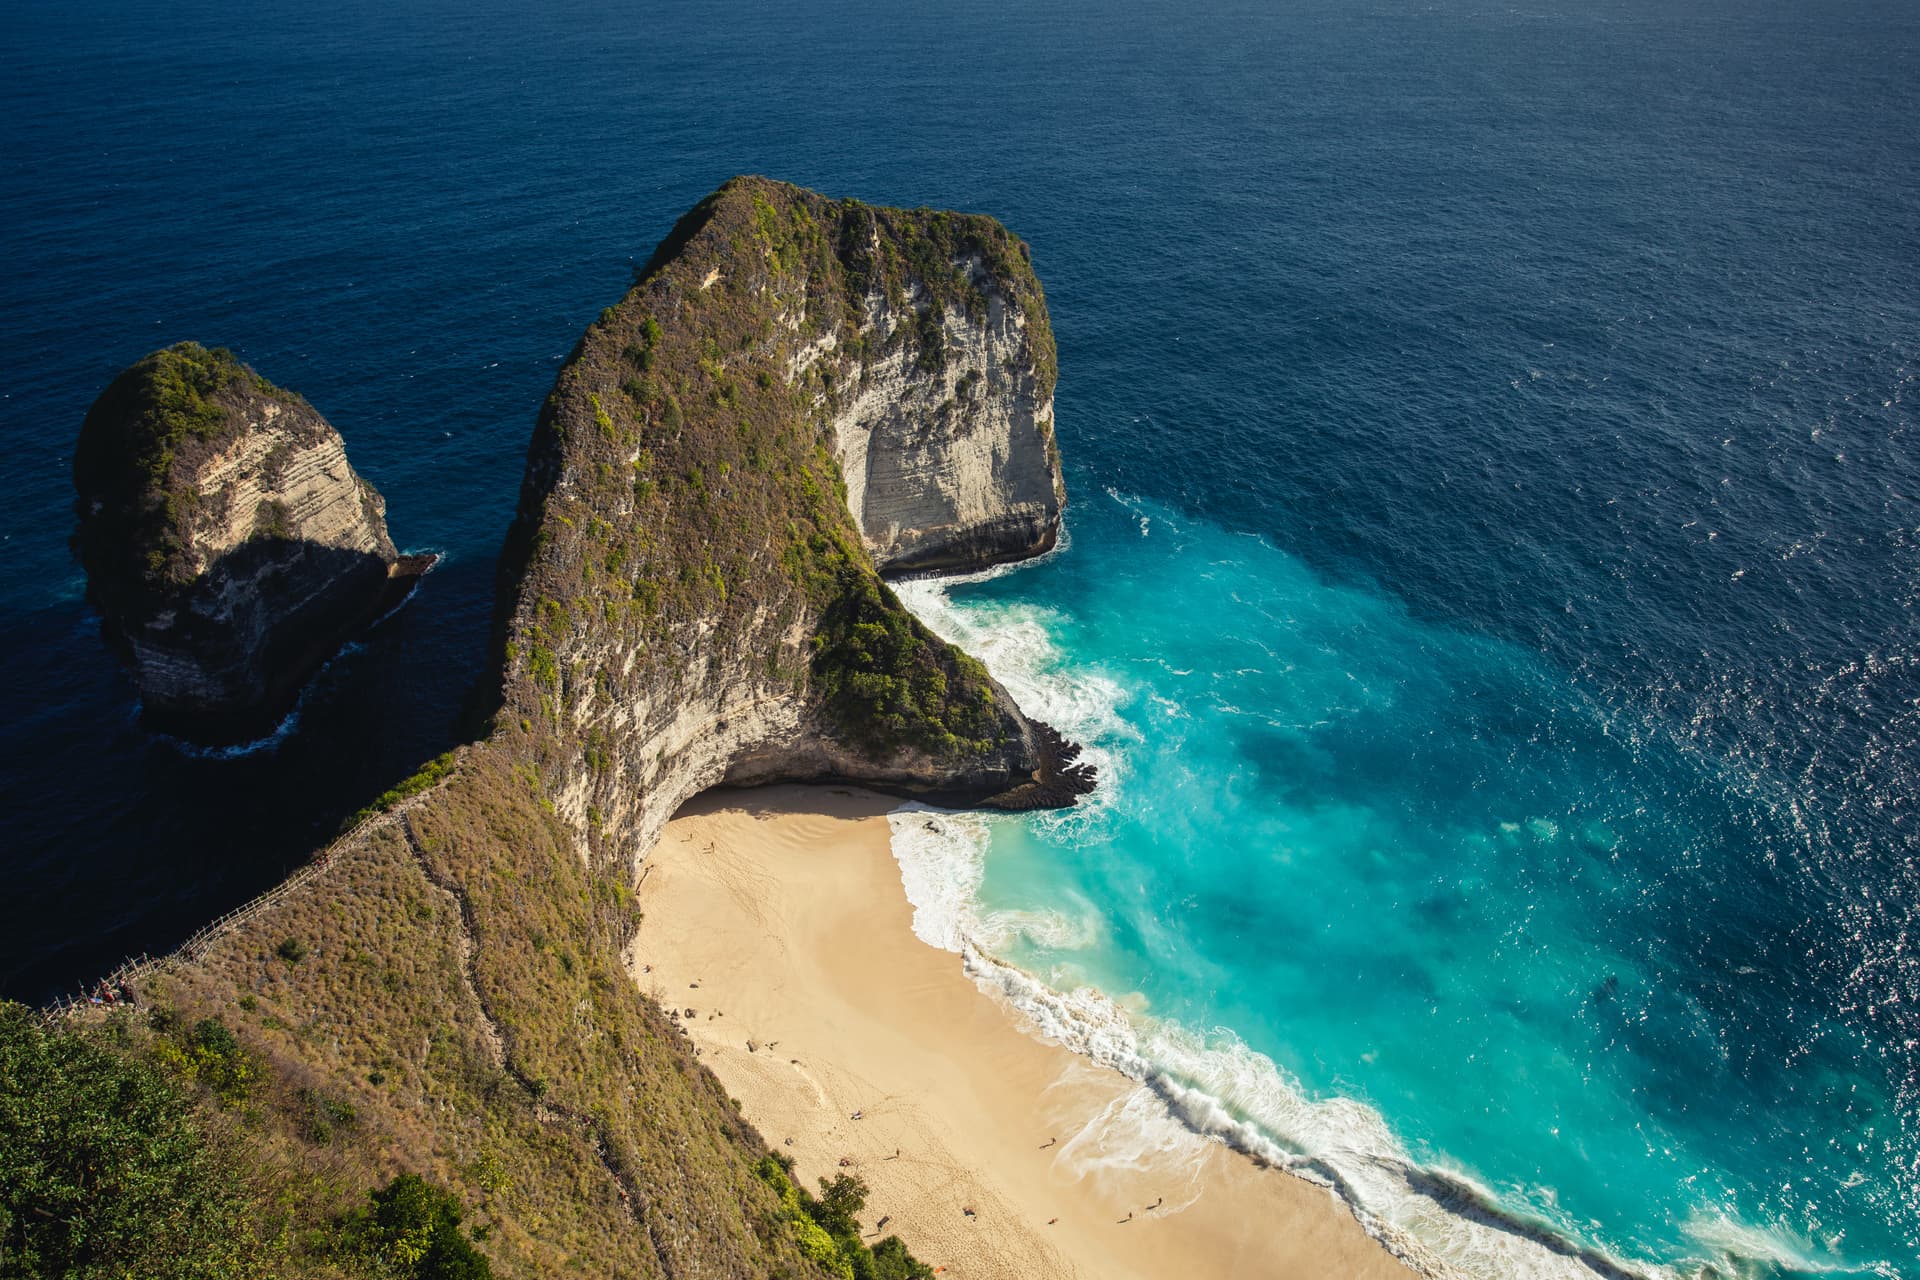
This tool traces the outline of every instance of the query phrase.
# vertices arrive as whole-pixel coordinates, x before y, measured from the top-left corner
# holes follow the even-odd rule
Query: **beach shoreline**
[[[1013,1011],[978,989],[957,957],[917,938],[884,816],[899,802],[853,788],[784,786],[708,793],[678,813],[648,860],[639,893],[645,919],[626,956],[635,983],[676,1015],[706,1062],[774,1149],[792,1157],[804,1184],[845,1171],[868,1182],[868,1238],[898,1233],[919,1258],[955,1277],[1136,1276],[1406,1277],[1414,1274],[1371,1237],[1330,1192],[1183,1129],[1142,1085],[1020,1028]]]

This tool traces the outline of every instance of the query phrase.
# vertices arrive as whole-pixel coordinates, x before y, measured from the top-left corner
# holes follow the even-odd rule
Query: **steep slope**
[[[101,395],[84,420],[75,458],[78,524],[73,543],[88,573],[88,593],[106,622],[108,634],[132,668],[149,722],[198,740],[219,742],[254,735],[267,729],[313,670],[425,566],[420,559],[399,557],[385,527],[383,500],[349,465],[341,437],[303,398],[270,384],[225,351],[186,342],[151,354],[122,373]]]
[[[736,179],[681,221],[627,297],[588,329],[540,415],[502,565],[496,628],[500,675],[487,736],[430,765],[291,881],[165,961],[125,969],[107,987],[132,1007],[72,1014],[106,1043],[176,1074],[248,1188],[253,1274],[364,1275],[368,1267],[340,1243],[342,1224],[371,1189],[407,1168],[455,1190],[499,1276],[749,1277],[854,1275],[854,1261],[795,1214],[793,1190],[766,1176],[768,1150],[674,1026],[624,973],[621,954],[639,927],[633,877],[662,826],[684,799],[717,783],[831,777],[1010,806],[1069,802],[1094,782],[1056,733],[1027,719],[978,663],[921,628],[878,576],[880,563],[980,566],[1052,544],[1061,494],[1051,433],[1052,341],[1024,247],[990,219],[866,208],[758,179]],[[866,458],[867,527],[850,513],[839,457]],[[210,1067],[203,1051],[213,1024],[230,1029],[234,1051]],[[876,469],[912,435],[925,465]],[[900,520],[907,510],[931,513],[927,530]]]

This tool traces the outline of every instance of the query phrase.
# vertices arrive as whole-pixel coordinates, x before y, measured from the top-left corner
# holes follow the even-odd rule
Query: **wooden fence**
[[[94,988],[131,994],[142,982],[165,969],[202,960],[213,945],[330,870],[340,850],[382,824],[392,822],[436,787],[383,811],[366,817],[328,844],[320,853],[271,889],[199,929],[172,951],[157,957],[144,954],[125,961]],[[50,1023],[79,1011],[97,1007],[90,991],[77,995],[56,998],[41,1010]]]

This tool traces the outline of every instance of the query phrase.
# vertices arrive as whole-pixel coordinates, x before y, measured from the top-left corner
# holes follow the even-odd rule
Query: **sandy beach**
[[[806,1183],[847,1168],[872,1188],[864,1220],[872,1238],[897,1231],[920,1258],[953,1277],[1406,1277],[1412,1274],[1369,1237],[1330,1193],[1178,1129],[1150,1095],[1122,1076],[1030,1035],[964,975],[961,959],[918,940],[889,842],[889,799],[848,789],[783,787],[704,796],[677,816],[650,857],[640,891],[646,919],[627,957],[635,982],[681,1016],[707,1063],[772,1145],[794,1157]]]

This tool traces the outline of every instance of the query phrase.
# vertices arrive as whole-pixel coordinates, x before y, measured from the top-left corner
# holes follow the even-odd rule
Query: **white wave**
[[[1797,1238],[1780,1229],[1765,1229],[1741,1222],[1718,1212],[1700,1212],[1683,1224],[1687,1234],[1731,1265],[1747,1264],[1748,1269],[1784,1269],[1807,1274],[1831,1274],[1843,1271],[1865,1270],[1890,1276],[1898,1275],[1889,1264],[1879,1263],[1865,1268],[1843,1267],[1819,1262],[1810,1256],[1815,1250],[1811,1242]]]
[[[425,555],[433,557],[415,578],[412,584],[397,602],[366,625],[363,631],[370,631],[379,627],[405,609],[418,592],[424,579],[444,566],[449,553],[431,549],[422,549],[418,551],[404,551],[402,555]]]
[[[944,811],[911,802],[888,814],[893,854],[899,866],[906,895],[914,909],[913,930],[922,941],[942,950],[961,953],[967,938],[982,875],[989,836],[985,814]]]
[[[1082,951],[1096,946],[1102,934],[1101,918],[1090,908],[1076,915],[1056,910],[1003,909],[988,912],[978,921],[976,939],[993,952],[1000,953],[1021,941],[1052,951]]]
[[[1155,1187],[1173,1187],[1173,1194],[1164,1197],[1158,1211],[1171,1215],[1191,1206],[1201,1195],[1200,1176],[1212,1144],[1176,1119],[1153,1091],[1142,1085],[1117,1096],[1087,1120],[1060,1148],[1053,1164],[1078,1178],[1100,1179],[1112,1173],[1152,1173]]]
[[[293,709],[267,733],[257,738],[224,746],[204,746],[162,731],[152,731],[151,738],[188,758],[210,760],[231,760],[276,751],[297,729],[304,700],[304,692]],[[133,710],[136,722],[141,712],[141,707],[137,702]]]
[[[953,585],[974,582],[1009,571],[1004,565],[978,575],[945,579],[911,579],[894,584],[901,601],[936,634],[979,658],[1029,715],[1048,724],[1082,747],[1082,761],[1095,767],[1099,781],[1095,792],[1070,809],[1038,812],[1027,819],[1045,831],[1072,831],[1078,839],[1093,839],[1110,819],[1116,800],[1123,793],[1129,768],[1125,748],[1143,737],[1123,714],[1131,697],[1120,682],[1105,672],[1067,666],[1051,637],[1061,620],[1058,612],[1028,603],[956,603],[948,589]]]
[[[1092,1118],[1062,1152],[1070,1170],[1089,1175],[1110,1168],[1152,1167],[1163,1176],[1193,1169],[1202,1150],[1188,1140],[1214,1140],[1327,1189],[1344,1201],[1367,1232],[1416,1270],[1432,1277],[1515,1278],[1522,1280],[1594,1280],[1596,1269],[1571,1248],[1552,1246],[1552,1229],[1501,1208],[1501,1198],[1460,1170],[1437,1170],[1418,1165],[1373,1108],[1349,1098],[1313,1099],[1275,1063],[1222,1028],[1206,1037],[1176,1022],[1133,1012],[1090,985],[1062,992],[985,951],[962,927],[958,948],[969,976],[1030,1032],[1121,1073],[1142,1086]],[[1674,1278],[1667,1268],[1623,1265],[1618,1273]]]

